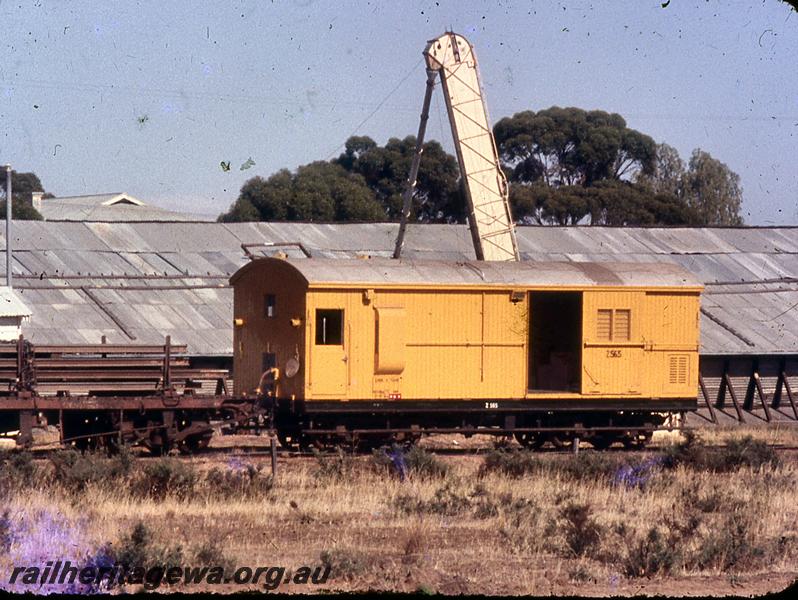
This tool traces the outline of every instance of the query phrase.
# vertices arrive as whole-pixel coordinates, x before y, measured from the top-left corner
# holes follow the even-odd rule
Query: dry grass
[[[331,578],[321,589],[427,591],[447,593],[632,595],[640,593],[725,594],[762,593],[783,588],[795,577],[798,552],[798,504],[795,499],[798,470],[792,461],[715,472],[683,463],[671,468],[656,460],[633,478],[620,475],[640,465],[640,455],[617,452],[599,456],[584,451],[579,457],[545,455],[534,458],[541,465],[509,475],[499,468],[485,468],[483,456],[437,456],[449,468],[437,469],[421,459],[402,481],[389,464],[367,456],[293,459],[282,464],[279,480],[272,487],[262,472],[256,475],[257,490],[226,482],[218,473],[243,471],[246,466],[221,459],[197,459],[183,464],[191,487],[155,491],[140,482],[144,474],[171,468],[151,459],[115,475],[112,485],[102,479],[54,480],[49,463],[5,465],[2,472],[4,495],[0,507],[8,512],[0,522],[0,542],[4,541],[4,522],[12,533],[9,544],[0,543],[0,574],[22,560],[95,556],[102,547],[122,548],[139,522],[147,524],[151,557],[178,556],[184,564],[213,561],[252,566],[331,565]],[[278,589],[288,592],[320,590],[291,584]],[[228,585],[214,591],[238,591],[242,586]]]

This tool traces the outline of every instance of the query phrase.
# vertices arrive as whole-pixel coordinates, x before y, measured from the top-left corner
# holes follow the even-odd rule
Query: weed
[[[266,495],[270,493],[273,487],[273,480],[271,476],[263,476],[262,471],[262,465],[256,466],[246,463],[232,463],[231,468],[223,469],[215,467],[208,471],[205,477],[205,482],[210,496],[224,498],[247,498]]]
[[[409,494],[399,494],[394,501],[394,505],[400,513],[425,515],[452,516],[461,515],[473,507],[472,500],[470,496],[457,490],[455,483],[447,482],[442,486],[438,488],[431,499],[423,500]]]
[[[595,582],[596,578],[592,574],[585,563],[582,560],[573,565],[568,569],[568,577],[569,581],[581,583],[588,582]]]
[[[433,497],[430,501],[423,503],[423,512],[447,516],[455,516],[464,512],[471,507],[471,500],[465,495],[457,492],[451,484],[448,483],[437,489]]]
[[[120,542],[118,547],[115,552],[117,562],[127,568],[146,565],[149,558],[149,551],[151,544],[151,533],[144,523],[139,520],[134,526],[129,535],[125,536]]]
[[[573,555],[581,557],[598,545],[601,537],[602,530],[599,524],[593,519],[591,505],[571,502],[560,510],[559,516],[563,524],[565,541],[567,546]]]
[[[686,431],[682,442],[671,447],[667,450],[663,465],[670,468],[674,468],[681,465],[691,469],[722,473],[734,471],[747,467],[759,471],[766,467],[775,468],[779,466],[779,460],[774,450],[763,441],[754,439],[749,435],[739,438],[727,438],[725,448],[707,448],[698,435],[691,431]]]
[[[405,564],[414,564],[419,562],[427,545],[427,540],[426,533],[421,523],[417,523],[407,531],[403,541],[402,554],[402,562]]]
[[[53,466],[53,480],[59,484],[67,493],[76,494],[82,492],[89,486],[102,486],[109,487],[117,485],[118,481],[126,477],[131,473],[133,466],[133,458],[128,449],[124,448],[117,455],[111,458],[98,454],[82,454],[73,449],[67,449],[56,453],[50,457],[50,461]]]
[[[559,475],[575,481],[594,481],[601,480],[608,481],[613,479],[621,469],[627,466],[623,459],[616,456],[602,453],[587,453],[576,456],[543,457],[531,451],[512,451],[494,450],[486,455],[480,468],[479,475],[484,476],[491,472],[515,478],[526,476],[547,475]]]
[[[122,565],[127,570],[134,568],[148,568],[154,566],[166,568],[182,565],[183,559],[183,553],[181,545],[169,546],[161,546],[153,543],[153,533],[143,522],[139,521],[134,526],[129,535],[122,538],[117,546],[111,548],[116,564]]]
[[[726,447],[724,452],[725,464],[725,470],[729,471],[738,469],[742,467],[748,467],[756,470],[760,470],[766,467],[776,468],[779,464],[779,458],[774,449],[761,440],[756,440],[750,435],[739,438],[731,438],[726,441]]]
[[[614,485],[630,488],[644,488],[659,468],[664,459],[660,456],[656,456],[645,460],[638,464],[625,464],[615,471],[612,481]]]
[[[0,520],[0,552],[4,553],[8,552],[14,540],[13,524],[9,516],[9,510],[5,509]]]
[[[696,565],[699,569],[716,568],[725,571],[755,568],[760,561],[767,555],[766,548],[758,545],[752,531],[752,524],[749,518],[740,513],[734,513],[727,516],[724,522],[712,531],[703,541],[695,560]]]
[[[663,462],[663,466],[673,469],[679,466],[683,466],[695,469],[703,469],[708,463],[707,449],[704,444],[699,435],[693,431],[689,430],[683,432],[683,440],[676,444],[667,448]]]
[[[528,554],[537,551],[556,535],[556,524],[552,519],[545,528],[541,527],[542,515],[539,507],[529,501],[520,501],[516,500],[501,509],[499,516],[499,525],[498,532],[501,539],[514,552],[520,554]]]
[[[636,540],[628,539],[626,543],[627,551],[623,563],[624,573],[630,577],[650,577],[656,575],[665,575],[674,571],[682,563],[681,544],[674,536],[664,534],[658,526],[652,526],[642,538]]]
[[[325,568],[329,568],[334,579],[342,579],[351,580],[367,571],[371,566],[373,562],[373,558],[368,554],[362,551],[344,548],[334,548],[330,550],[325,550],[320,553],[320,561]]]
[[[12,491],[35,486],[37,482],[41,481],[39,474],[39,469],[33,461],[33,455],[28,451],[14,451],[0,459],[0,494],[7,495]]]
[[[479,476],[484,476],[490,473],[497,473],[516,478],[528,475],[539,473],[545,470],[545,464],[540,457],[529,451],[517,451],[493,450],[485,456],[479,471]]]
[[[403,451],[401,447],[394,445],[390,450],[376,449],[372,452],[371,463],[373,470],[381,474],[386,472],[396,474],[402,481],[409,475],[424,478],[444,478],[448,476],[451,470],[449,465],[445,463],[426,450],[417,446],[413,446],[407,451]]]
[[[313,453],[317,463],[317,467],[315,473],[317,479],[325,480],[326,479],[339,480],[348,478],[352,476],[356,469],[356,460],[351,456],[347,454],[339,447],[334,455],[324,455],[314,449]]]
[[[450,473],[450,469],[449,465],[443,462],[431,453],[417,446],[413,446],[404,456],[406,465],[410,473],[421,477],[436,478],[444,478]]]
[[[136,496],[147,497],[157,500],[162,500],[168,496],[173,496],[179,498],[185,498],[193,492],[198,480],[197,474],[193,468],[178,460],[170,458],[161,458],[155,461],[147,463],[139,477],[131,484],[131,493]]]
[[[227,555],[223,546],[217,541],[207,539],[207,540],[192,548],[192,552],[194,559],[194,563],[199,566],[216,567],[221,567],[227,572],[232,572],[235,567],[235,561]]]

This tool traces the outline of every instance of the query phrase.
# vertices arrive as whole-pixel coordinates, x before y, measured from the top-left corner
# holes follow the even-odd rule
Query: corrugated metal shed
[[[390,257],[397,229],[396,224],[206,223],[15,222],[14,285],[34,313],[24,332],[42,343],[97,343],[104,334],[109,341],[160,343],[168,333],[176,343],[186,343],[193,354],[222,355],[232,353],[232,295],[226,280],[249,260],[241,244],[253,255],[269,256],[279,251],[297,259],[305,255],[298,242],[316,258]],[[706,286],[703,297],[702,350],[705,354],[798,354],[798,227],[772,228],[699,228],[518,227],[517,236],[524,261],[667,263],[680,265]],[[460,225],[410,225],[403,256],[408,259],[467,261],[475,259],[468,228]]]

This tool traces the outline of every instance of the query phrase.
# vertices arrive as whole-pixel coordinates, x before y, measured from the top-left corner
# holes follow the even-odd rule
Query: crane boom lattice
[[[508,197],[508,185],[501,167],[483,96],[476,58],[471,45],[464,37],[453,33],[447,33],[429,42],[424,52],[427,65],[428,79],[414,161],[404,198],[402,221],[394,255],[397,259],[401,251],[407,217],[409,216],[421,152],[433,81],[436,75],[440,76],[459,166],[467,199],[470,229],[477,259],[496,261],[518,261],[519,257]]]

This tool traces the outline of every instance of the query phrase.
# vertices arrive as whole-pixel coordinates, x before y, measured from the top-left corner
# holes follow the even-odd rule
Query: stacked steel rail
[[[213,432],[212,421],[226,421],[235,427],[264,419],[251,399],[232,399],[228,393],[228,370],[192,366],[184,345],[173,345],[168,336],[163,345],[34,345],[20,336],[16,343],[0,345],[0,422],[6,432],[17,436],[20,444],[29,445],[32,440],[32,430],[35,425],[57,424],[61,441],[83,447],[142,442],[152,450],[160,452],[176,446],[182,450],[191,451],[206,446]]]

